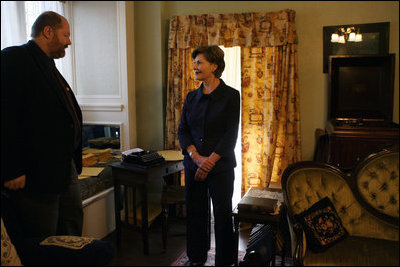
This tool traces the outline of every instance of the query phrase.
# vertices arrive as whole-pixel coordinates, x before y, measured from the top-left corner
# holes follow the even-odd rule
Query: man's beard
[[[50,57],[54,59],[56,59],[61,58],[65,56],[65,48],[67,48],[67,46],[62,45],[59,41],[58,37],[55,35],[53,39],[50,43],[49,45],[50,51]]]

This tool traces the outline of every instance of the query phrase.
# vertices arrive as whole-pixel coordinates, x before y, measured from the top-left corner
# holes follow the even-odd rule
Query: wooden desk
[[[272,231],[272,251],[271,260],[272,266],[275,266],[275,256],[277,252],[276,245],[276,236],[278,232],[279,228],[279,224],[281,223],[282,214],[281,213],[283,209],[281,208],[279,214],[273,215],[275,214],[261,214],[249,211],[244,212],[244,211],[239,212],[237,206],[233,209],[232,215],[234,219],[234,225],[235,247],[235,266],[239,265],[238,264],[238,257],[239,225],[239,221],[257,224],[270,224]],[[282,250],[282,267],[284,264],[284,257],[285,247]],[[270,191],[276,191],[275,189]]]
[[[121,211],[124,203],[121,200],[121,185],[128,187],[132,187],[134,192],[136,191],[136,186],[139,190],[142,204],[141,212],[142,218],[142,233],[144,254],[149,255],[148,236],[148,208],[147,185],[150,180],[155,179],[162,179],[164,176],[178,172],[184,169],[183,165],[183,161],[167,161],[160,165],[145,168],[136,165],[119,162],[110,164],[114,181],[115,193],[114,191],[115,203],[115,219],[117,235],[117,243],[120,244],[121,236]],[[128,214],[127,200],[125,198],[125,215]],[[133,208],[135,209],[136,205],[136,197],[134,194],[133,201]],[[135,221],[136,221],[135,210],[133,211]],[[125,218],[126,223],[128,223],[127,216]]]

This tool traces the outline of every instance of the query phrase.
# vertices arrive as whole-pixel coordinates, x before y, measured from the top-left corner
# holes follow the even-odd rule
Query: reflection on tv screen
[[[338,92],[338,111],[352,110],[379,111],[382,99],[382,93],[380,89],[382,87],[381,82],[381,68],[374,66],[343,66],[339,68],[339,77],[338,84],[340,89]]]

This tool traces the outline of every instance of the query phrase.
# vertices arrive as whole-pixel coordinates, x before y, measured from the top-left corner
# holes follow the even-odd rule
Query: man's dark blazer
[[[62,193],[71,181],[71,164],[73,158],[78,174],[82,169],[82,154],[81,143],[74,149],[75,130],[73,112],[68,104],[66,95],[48,63],[43,60],[44,53],[40,49],[32,40],[23,45],[5,48],[1,52],[1,182],[3,187],[4,181],[11,180],[25,174],[26,178],[25,190],[29,192]],[[82,128],[82,114],[74,95],[73,102],[79,119],[80,129]],[[81,131],[79,131],[79,140],[81,140]]]

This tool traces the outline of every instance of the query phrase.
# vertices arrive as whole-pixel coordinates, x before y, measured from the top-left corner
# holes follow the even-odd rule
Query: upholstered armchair
[[[91,237],[73,236],[55,236],[30,238],[24,237],[13,209],[12,205],[6,195],[2,191],[1,196],[1,266],[39,265],[42,266],[73,266],[77,265],[96,266],[101,265],[105,266],[109,265],[115,254],[115,250],[112,244],[108,241],[99,240]]]
[[[345,265],[349,266],[360,265],[368,266],[375,265],[399,265],[399,151],[384,151],[369,156],[357,165],[352,172],[345,174],[337,168],[326,164],[308,161],[298,162],[289,166],[282,175],[282,187],[286,204],[291,238],[291,251],[295,264],[300,265],[336,266]]]

